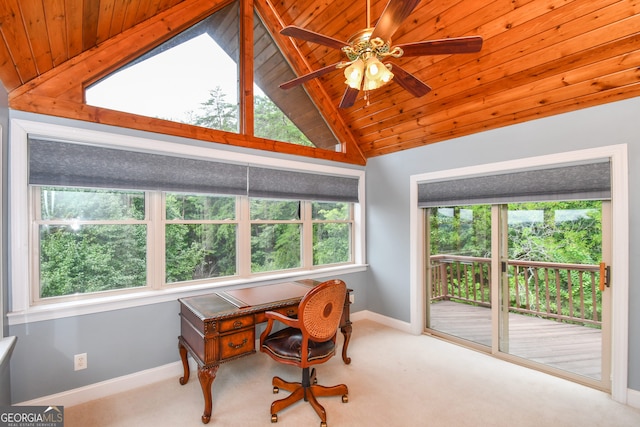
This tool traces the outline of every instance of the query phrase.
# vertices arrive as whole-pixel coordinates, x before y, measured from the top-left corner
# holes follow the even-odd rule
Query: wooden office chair
[[[326,362],[335,354],[336,338],[346,295],[346,284],[340,280],[329,280],[311,289],[302,299],[298,307],[298,318],[291,318],[276,312],[266,312],[267,326],[260,338],[260,350],[281,363],[302,367],[302,381],[298,383],[288,382],[278,377],[273,378],[273,392],[277,394],[280,388],[292,392],[288,397],[273,402],[271,406],[271,422],[277,422],[277,413],[283,409],[302,399],[308,401],[321,419],[321,427],[326,427],[326,411],[318,402],[316,397],[342,395],[342,402],[348,402],[348,387],[343,384],[330,387],[318,385],[315,376],[315,368],[309,373],[310,366]],[[271,333],[275,320],[285,324],[287,328]]]

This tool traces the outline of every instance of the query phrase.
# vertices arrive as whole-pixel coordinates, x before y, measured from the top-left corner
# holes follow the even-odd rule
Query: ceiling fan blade
[[[402,57],[413,56],[449,54],[470,53],[477,52],[481,50],[483,42],[483,38],[479,36],[469,36],[465,37],[442,39],[396,45],[404,51]]]
[[[372,39],[378,37],[384,41],[388,41],[400,26],[404,20],[408,17],[421,0],[389,0],[389,1],[381,15],[370,37]]]
[[[287,26],[280,31],[280,34],[311,42],[338,49],[348,45],[348,43],[338,40],[334,38],[311,31],[301,27],[293,26]]]
[[[393,80],[406,90],[416,97],[420,97],[426,94],[431,91],[431,87],[424,83],[416,77],[402,68],[395,64],[391,64],[392,67],[391,70],[394,74]]]
[[[348,86],[345,91],[342,99],[339,105],[339,108],[348,108],[354,105],[356,99],[358,95],[359,91],[358,89],[355,89]]]
[[[337,65],[341,64],[341,62],[335,63],[312,72],[304,75],[297,78],[281,84],[278,86],[282,89],[289,89],[302,84],[308,81],[321,76],[330,72],[337,69]]]

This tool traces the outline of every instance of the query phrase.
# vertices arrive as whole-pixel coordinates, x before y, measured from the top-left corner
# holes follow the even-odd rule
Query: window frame
[[[146,138],[77,127],[13,118],[11,122],[9,186],[11,242],[11,303],[8,319],[10,325],[46,320],[172,301],[182,297],[210,293],[225,287],[256,286],[303,278],[321,278],[334,275],[365,271],[367,267],[365,260],[365,170],[360,167],[337,167],[322,161],[305,162],[283,158],[277,154],[269,157],[245,152],[223,150],[196,140],[170,141],[163,135],[152,135]],[[31,260],[34,254],[31,242],[32,222],[27,214],[32,198],[28,183],[28,157],[27,142],[29,134],[56,140],[75,141],[114,148],[121,148],[160,154],[192,157],[293,170],[359,178],[359,202],[353,204],[352,248],[353,260],[347,264],[334,265],[279,271],[250,275],[239,266],[237,276],[208,280],[183,286],[174,285],[131,291],[116,292],[90,298],[71,299],[55,303],[33,305],[31,299]],[[164,280],[164,265],[157,255],[149,261],[148,281],[158,282],[157,274]],[[241,224],[249,217],[247,197],[246,207],[241,201],[238,208],[239,236],[250,236],[250,229]],[[150,221],[154,221],[153,215],[163,215],[157,208],[163,206],[160,193],[149,192],[148,205],[156,204],[156,211],[149,209]],[[148,243],[164,248],[164,232],[160,233],[152,225],[149,229]],[[238,243],[238,254],[246,252],[245,246],[251,243],[242,237]],[[154,220],[159,227],[164,227],[164,222],[158,219]],[[303,259],[303,267],[308,264]]]

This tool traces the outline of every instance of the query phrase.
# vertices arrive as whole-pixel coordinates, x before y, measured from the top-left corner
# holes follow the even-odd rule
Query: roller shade
[[[247,166],[204,160],[145,153],[87,145],[30,138],[28,142],[29,158],[29,184],[38,185],[87,187],[138,190],[145,190],[245,195],[247,187]]]
[[[358,202],[358,177],[351,177],[319,174],[249,166],[249,174],[248,193],[250,197],[258,197],[284,199],[294,199],[339,202]]]
[[[579,200],[609,200],[611,196],[611,175],[609,158],[587,163],[575,164],[498,174],[422,183],[418,184],[418,206],[423,208],[443,206],[512,203],[538,201]]]

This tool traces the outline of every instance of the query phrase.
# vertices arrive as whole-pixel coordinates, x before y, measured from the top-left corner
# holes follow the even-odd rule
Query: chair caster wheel
[[[342,395],[342,401],[343,403],[347,403],[349,401],[348,396],[349,395],[344,394],[346,395]]]
[[[275,386],[273,388],[273,394],[278,394],[279,392],[279,388]]]
[[[271,423],[277,423],[278,419],[277,414],[272,414],[271,417]]]

